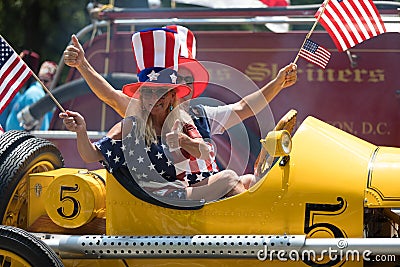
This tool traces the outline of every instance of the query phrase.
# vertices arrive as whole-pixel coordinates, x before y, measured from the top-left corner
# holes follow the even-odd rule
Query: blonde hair
[[[150,146],[153,143],[158,143],[157,133],[153,124],[153,115],[148,111],[144,109],[141,109],[137,117],[137,123],[135,133],[137,137],[145,140],[146,145]],[[162,132],[161,134],[163,137],[166,133],[170,132],[176,120],[180,120],[181,124],[189,123],[194,124],[188,113],[180,107],[178,97],[177,99],[176,94],[174,94],[173,105],[172,103],[173,108],[167,116],[162,128]],[[143,107],[143,100],[141,95],[139,99],[140,101]],[[180,131],[183,129],[177,129]]]

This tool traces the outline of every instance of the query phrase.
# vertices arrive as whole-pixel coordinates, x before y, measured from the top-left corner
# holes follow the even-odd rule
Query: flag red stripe
[[[10,82],[6,85],[4,89],[1,93],[0,95],[0,99],[7,99],[5,103],[3,103],[0,107],[0,115],[4,110],[10,103],[15,96],[21,88],[31,76],[33,72],[29,71],[27,74],[14,89],[11,88],[13,84],[11,81],[15,81],[16,79],[17,78],[13,77]],[[27,65],[23,65],[17,73],[16,75],[21,75],[27,67],[25,66]],[[8,91],[13,90],[12,93],[7,96],[6,95],[10,92]]]
[[[7,78],[17,65],[19,63],[20,59],[19,57],[15,58],[13,62],[8,66],[5,72],[4,71],[0,78],[0,84],[2,84],[5,80]]]
[[[338,2],[338,0],[330,0],[320,20],[321,24],[326,30],[331,37],[339,51],[344,51],[366,40],[383,33],[386,31],[384,24],[376,7],[371,0],[345,0]],[[316,18],[321,11],[321,7],[315,15]]]
[[[315,54],[312,53],[304,49],[302,50],[305,52],[318,59],[319,59],[324,62],[328,62],[330,58],[330,53],[323,53],[320,48],[315,52]]]
[[[30,75],[28,75],[24,80],[24,82],[20,84],[21,85],[17,87],[16,90],[14,90],[5,103],[1,106],[0,111],[0,115],[4,110],[10,103],[15,96],[18,92],[19,90],[28,79],[29,79]]]
[[[363,8],[363,9],[366,13],[368,17],[368,19],[371,23],[374,30],[375,30],[375,34],[370,28],[368,28],[369,36],[370,38],[379,34],[380,32],[380,31],[374,19],[374,14],[376,17],[376,13],[378,12],[371,13],[371,12],[367,5],[362,1],[360,1],[360,3]],[[363,17],[365,21],[368,20]],[[379,20],[378,22],[380,23]]]
[[[301,50],[300,52],[300,56],[301,56],[305,59],[309,61],[322,67],[324,69],[328,62],[328,60],[322,60],[316,57],[311,53],[307,52],[309,51]]]
[[[332,39],[336,47],[337,47],[339,51],[343,51],[342,46],[342,45],[339,40],[339,39],[343,41],[345,46],[346,47],[350,47],[350,44],[348,40],[344,35],[342,31],[340,31],[338,32],[339,36],[335,35],[334,31],[330,28],[329,24],[328,24],[323,20],[322,19],[321,23],[324,28],[327,29],[328,33]],[[327,20],[329,21],[333,24],[333,28],[336,29],[340,29],[339,25],[338,24],[335,20],[331,19],[330,20],[328,16]]]
[[[330,30],[328,32],[337,47],[341,47],[343,46],[341,42],[338,40],[342,40],[342,41],[346,47],[350,46],[350,43],[346,36],[345,37],[344,31],[347,31],[347,29],[342,29],[342,28],[339,24],[339,19],[335,19],[332,14],[334,14],[334,12],[330,13],[328,9],[325,17],[325,14],[322,18],[324,23],[322,23],[325,28]]]
[[[316,61],[313,59],[306,56],[304,57],[303,58],[310,62],[319,66],[324,69],[325,69],[326,65],[322,64],[321,63]]]
[[[359,38],[361,38],[361,40],[356,39],[358,38],[353,38],[353,39],[356,44],[358,40],[360,42],[368,38],[370,29],[365,27],[364,25],[366,25],[366,21],[362,14],[361,13],[358,6],[356,5],[355,1],[349,1],[348,4],[353,10],[356,16],[356,18],[350,11],[350,10],[345,4],[341,5],[344,8],[347,15],[350,19],[351,23],[349,26],[350,29],[350,25],[354,26],[356,30],[355,32],[352,29],[351,31],[355,37],[355,33],[359,33],[358,34]],[[367,37],[366,35],[365,37],[364,31],[368,32],[367,33]],[[358,23],[360,22],[361,24]]]
[[[353,43],[357,43],[357,38],[355,33],[352,29],[351,26],[353,26],[357,29],[356,34],[360,30],[356,24],[354,24],[354,19],[351,15],[348,10],[344,5],[339,4],[337,5],[343,8],[345,13],[341,12],[336,5],[333,4],[329,6],[333,9],[333,13],[335,14],[339,17],[339,21],[335,22],[339,25],[341,29],[345,28],[347,33],[349,34],[351,39]],[[340,35],[350,41],[347,43],[351,44],[350,40],[348,39],[349,37],[347,36],[344,33]],[[347,20],[348,21],[352,22],[350,24],[346,24]]]
[[[9,105],[12,100],[17,93],[32,74],[32,72],[26,64],[15,52],[7,43],[1,36],[0,38],[0,45],[2,52],[2,56],[0,59],[0,67],[1,65],[0,74],[0,113]]]
[[[366,25],[367,22],[365,18],[360,11],[359,6],[357,6],[355,2],[349,2],[349,4],[353,7],[354,11],[357,15],[361,22],[361,25],[358,24],[354,18],[353,19],[354,22],[353,22],[357,28],[358,32],[362,33],[361,34],[362,39],[365,40],[373,36],[371,29],[368,27],[363,26]],[[363,32],[363,30],[367,32],[367,37]],[[361,4],[360,2],[359,4]]]
[[[371,7],[374,11],[376,18],[377,16],[378,21],[374,21],[377,23],[378,28],[379,28],[379,24],[382,28],[381,30],[379,30],[378,34],[381,34],[386,32],[385,24],[384,23],[380,15],[378,10],[375,5],[372,5]]]
[[[317,63],[318,61],[318,63],[326,65],[328,62],[327,60],[323,60],[304,50],[303,50],[300,52],[303,57],[307,59],[312,59],[313,61],[313,62]]]
[[[19,78],[26,68],[27,68],[26,65],[22,65],[22,66],[17,72],[10,80],[6,85],[4,89],[1,93],[0,95],[0,99],[3,99],[7,94],[12,87],[12,85],[16,83],[18,78]],[[17,91],[18,91],[26,81],[31,75],[30,73],[25,77],[24,77],[21,83],[17,85],[17,89],[13,89]]]
[[[211,172],[216,170],[213,170],[212,162],[209,160],[204,161],[206,162],[207,170]]]
[[[193,173],[199,173],[200,171],[200,170],[199,166],[195,157],[191,156],[190,157],[189,165],[190,167],[190,171]]]

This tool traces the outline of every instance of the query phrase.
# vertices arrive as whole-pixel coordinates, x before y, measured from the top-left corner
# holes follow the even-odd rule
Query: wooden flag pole
[[[296,63],[299,57],[300,51],[303,47],[307,39],[309,39],[314,30],[318,23],[328,4],[330,0],[327,0],[324,4],[322,9],[313,25],[311,29],[306,36],[301,46],[300,50],[299,50],[293,63]]]
[[[25,62],[24,63],[30,70],[33,76],[41,85],[44,90],[48,93],[51,98],[55,103],[60,110],[65,113],[66,112],[65,110],[50,91],[43,83],[38,77],[30,68]],[[0,36],[7,44],[13,51],[15,54],[19,56],[22,61],[24,60],[17,54],[13,48],[1,34]]]
[[[31,69],[32,73],[32,74],[37,81],[41,84],[42,88],[46,91],[57,106],[61,111],[65,113],[66,112],[65,110],[57,100],[51,92],[43,83],[33,71]]]

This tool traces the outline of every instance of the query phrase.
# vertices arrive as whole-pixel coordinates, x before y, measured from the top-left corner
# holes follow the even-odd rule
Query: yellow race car
[[[313,117],[307,117],[298,127],[292,139],[291,131],[279,126],[261,141],[263,146],[255,167],[260,180],[247,191],[239,195],[207,203],[200,201],[182,205],[167,204],[147,194],[134,182],[126,183],[119,181],[104,169],[94,170],[63,168],[63,156],[51,142],[20,131],[10,131],[0,135],[0,213],[2,224],[0,228],[0,266],[166,266],[396,266],[400,252],[399,226],[400,190],[397,185],[400,175],[400,148],[376,146]]]

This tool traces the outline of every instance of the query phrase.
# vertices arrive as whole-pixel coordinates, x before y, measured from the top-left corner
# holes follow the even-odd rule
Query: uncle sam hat
[[[176,90],[176,94],[178,98],[181,98],[188,95],[191,90],[187,85],[177,84],[177,79],[178,61],[180,45],[179,39],[177,35],[174,31],[163,28],[154,28],[152,29],[148,29],[137,32],[132,35],[132,47],[137,67],[138,82],[129,84],[123,86],[123,93],[131,97],[138,98],[140,94],[138,89],[142,86],[158,88],[167,86]]]
[[[180,40],[180,51],[179,62],[180,66],[186,68],[190,70],[192,74],[194,79],[193,86],[193,91],[192,98],[196,98],[203,93],[207,86],[209,81],[209,74],[205,67],[201,63],[196,60],[196,40],[194,35],[192,31],[185,27],[180,25],[168,25],[164,28],[170,29],[177,32],[178,36]]]

